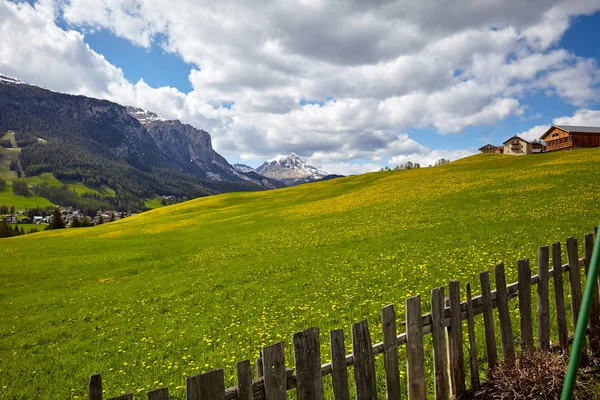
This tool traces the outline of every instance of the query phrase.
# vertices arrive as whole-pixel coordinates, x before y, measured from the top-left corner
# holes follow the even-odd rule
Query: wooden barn
[[[552,151],[564,149],[594,147],[600,147],[600,127],[578,126],[554,125],[542,135],[540,139],[546,143],[546,151]]]
[[[504,147],[504,154],[511,155],[521,155],[532,154],[533,150],[532,148],[532,144],[526,140],[516,135],[507,140],[503,143]]]
[[[497,146],[490,144],[488,144],[478,149],[481,153],[491,153],[502,154],[504,150],[503,146]]]

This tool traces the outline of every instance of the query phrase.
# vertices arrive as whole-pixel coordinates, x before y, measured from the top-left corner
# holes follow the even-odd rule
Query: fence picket
[[[265,389],[265,400],[287,400],[287,387],[284,348],[284,342],[279,342],[279,343],[263,348],[264,385]]]
[[[258,378],[262,377],[264,376],[264,372],[263,357],[256,359],[255,363],[256,373]]]
[[[470,364],[471,385],[471,389],[478,389],[480,385],[479,373],[479,369],[477,357],[477,352],[475,332],[474,321],[474,316],[472,302],[472,296],[471,287],[470,283],[466,283],[466,292],[468,331],[470,350],[469,354]]]
[[[553,283],[555,295],[556,312],[559,347],[562,349],[568,349],[568,335],[565,304],[563,279],[561,246],[559,241],[552,244],[553,279]]]
[[[350,400],[350,397],[348,385],[348,377],[345,354],[344,331],[341,329],[330,331],[330,354],[331,358],[333,395],[335,400]]]
[[[238,400],[253,400],[254,397],[253,384],[252,368],[249,360],[247,360],[236,363],[236,371],[238,387]]]
[[[352,343],[354,362],[354,375],[356,391],[356,400],[377,400],[377,392],[375,374],[374,358],[372,344],[369,330],[367,320],[364,320],[352,325]]]
[[[90,376],[88,387],[88,400],[102,400],[102,380],[100,374],[95,374]]]
[[[550,349],[550,319],[549,296],[549,250],[548,246],[544,246],[538,248],[538,276],[539,280],[538,284],[537,317],[538,348],[545,351]]]
[[[434,378],[435,400],[446,400],[449,398],[448,379],[448,374],[447,353],[444,322],[445,317],[444,292],[444,286],[431,290],[431,306],[432,328],[433,355],[434,359]]]
[[[508,300],[504,267],[504,263],[500,263],[495,266],[495,275],[497,299],[497,305],[500,323],[500,328],[503,358],[503,362],[509,366],[514,365],[515,357],[515,352],[513,340],[513,336],[508,304]]]
[[[424,400],[427,398],[424,365],[424,354],[422,324],[420,296],[418,295],[406,299],[406,323],[407,353],[408,375],[407,373],[408,397],[409,400]]]
[[[149,390],[147,394],[148,396],[148,400],[168,400],[169,396],[168,387],[164,387],[156,389],[150,391]]]
[[[491,298],[491,293],[489,271],[486,270],[480,273],[480,281],[482,293],[481,296],[483,308],[484,327],[486,346],[486,352],[488,364],[488,369],[493,369],[497,364],[498,357],[494,324],[492,299]]]
[[[600,345],[599,341],[600,335],[600,298],[598,288],[598,280],[594,287],[593,299],[590,316],[590,323],[589,323],[591,334],[590,343],[593,353],[597,355],[600,354]],[[594,235],[590,233],[584,236],[584,256],[586,277],[588,275],[594,244]]]
[[[294,349],[296,376],[296,391],[298,400],[324,400],[324,395],[321,371],[320,350],[319,329],[315,327],[293,334],[292,340]]]
[[[463,395],[465,391],[465,374],[464,363],[462,325],[460,293],[460,281],[453,280],[449,282],[450,323],[448,329],[449,335],[449,361],[451,370],[450,379],[452,392],[455,397],[459,397]]]
[[[518,277],[518,291],[520,318],[520,342],[522,351],[532,351],[534,347],[532,317],[531,277],[531,270],[529,262],[529,259],[522,259],[517,261]]]
[[[186,400],[225,400],[224,372],[223,369],[218,369],[186,378]]]
[[[574,327],[576,326],[582,299],[581,279],[580,272],[578,254],[577,241],[575,238],[569,237],[566,242],[566,246],[569,266],[569,279],[571,299],[572,321]]]
[[[112,397],[107,400],[133,400],[133,393],[128,393],[121,395]]]
[[[387,400],[400,400],[401,396],[401,392],[399,372],[398,352],[396,318],[395,311],[393,305],[389,305],[381,309],[382,319],[382,323],[384,355],[384,364],[386,376],[386,395]]]

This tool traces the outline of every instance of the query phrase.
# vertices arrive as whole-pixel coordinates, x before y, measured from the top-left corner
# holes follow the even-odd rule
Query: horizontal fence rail
[[[186,378],[186,399],[191,400],[284,400],[288,398],[288,391],[295,389],[298,400],[324,399],[323,377],[330,375],[334,400],[350,400],[348,367],[353,367],[355,398],[359,400],[376,400],[377,396],[375,357],[383,353],[387,400],[397,400],[404,397],[416,400],[426,399],[428,395],[425,372],[424,336],[431,333],[434,399],[459,398],[480,385],[480,369],[477,345],[484,351],[488,370],[502,363],[511,365],[517,358],[509,305],[511,299],[518,298],[519,322],[519,349],[521,353],[536,349],[549,350],[552,346],[565,351],[569,344],[564,288],[564,274],[568,276],[571,319],[575,327],[582,298],[581,268],[589,269],[595,233],[584,236],[584,257],[579,258],[576,238],[567,238],[566,245],[568,263],[563,264],[560,243],[538,248],[537,274],[533,275],[528,258],[517,261],[518,282],[506,284],[504,262],[494,267],[495,289],[491,289],[490,270],[479,273],[481,294],[473,298],[470,283],[465,284],[465,300],[461,300],[461,285],[459,281],[449,281],[447,298],[444,287],[433,288],[429,300],[432,312],[425,314],[421,312],[422,301],[419,295],[406,299],[405,309],[406,321],[397,322],[393,304],[385,307],[381,311],[383,342],[373,344],[366,319],[351,326],[352,354],[345,354],[345,334],[341,328],[329,333],[331,362],[322,363],[319,330],[314,327],[293,335],[294,371],[285,367],[284,341],[262,348],[261,357],[254,362],[256,378],[253,377],[252,363],[248,360],[236,363],[238,386],[226,388],[223,370],[219,369]],[[590,335],[595,339],[600,337],[600,296],[596,285],[589,328]],[[91,375],[88,390],[88,400],[102,400],[102,380],[99,374]],[[401,387],[398,349],[401,345],[406,347],[407,387]],[[475,337],[475,316],[483,315],[484,344],[478,344]],[[153,390],[147,393],[148,400],[165,400],[169,398],[168,387]],[[552,307],[556,316],[557,343],[550,343],[550,318]],[[498,315],[501,350],[502,354],[498,356],[494,309]],[[552,278],[554,285],[554,305],[550,304],[549,282]],[[592,351],[599,352],[599,340],[589,340]],[[129,393],[111,398],[121,400],[132,399],[133,395]],[[531,310],[536,300],[536,316]],[[534,318],[538,329],[534,336]],[[470,377],[467,389],[467,367]],[[552,269],[550,269],[550,253],[552,257]],[[398,334],[398,328],[405,331]],[[462,326],[465,320],[467,329]]]

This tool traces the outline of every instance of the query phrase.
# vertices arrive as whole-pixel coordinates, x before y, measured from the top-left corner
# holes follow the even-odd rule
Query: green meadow
[[[185,376],[224,367],[228,386],[234,386],[235,362],[258,357],[261,347],[285,340],[287,362],[292,366],[291,334],[315,325],[321,329],[323,363],[328,360],[327,340],[330,329],[344,328],[349,353],[351,323],[368,318],[374,342],[381,340],[380,307],[395,303],[399,320],[404,318],[404,299],[420,293],[426,312],[430,289],[456,279],[472,282],[477,293],[479,272],[505,260],[509,282],[516,280],[516,259],[530,257],[536,266],[537,248],[574,235],[580,242],[599,220],[600,182],[600,148],[518,157],[499,155],[476,155],[439,167],[367,174],[266,192],[224,194],[164,207],[97,227],[44,232],[0,240],[0,399],[85,399],[89,374],[101,372],[107,397],[133,391],[137,399],[145,398],[145,391],[166,385],[176,399],[185,399]],[[383,375],[378,374],[379,388],[384,393]]]

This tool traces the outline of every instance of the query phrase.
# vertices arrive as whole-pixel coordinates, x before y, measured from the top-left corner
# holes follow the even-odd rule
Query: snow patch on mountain
[[[319,180],[329,175],[328,173],[306,163],[298,156],[294,152],[287,156],[279,156],[264,163],[256,170],[259,174],[282,181],[288,184],[296,184]]]
[[[252,172],[256,172],[255,169],[247,165],[239,163],[237,163],[233,165],[233,166],[236,171],[244,173]]]
[[[159,116],[159,115],[151,111],[143,110],[144,109],[128,106],[127,107],[127,112],[132,116],[138,120],[143,124],[148,124],[154,122],[162,122],[167,121],[167,119]]]

